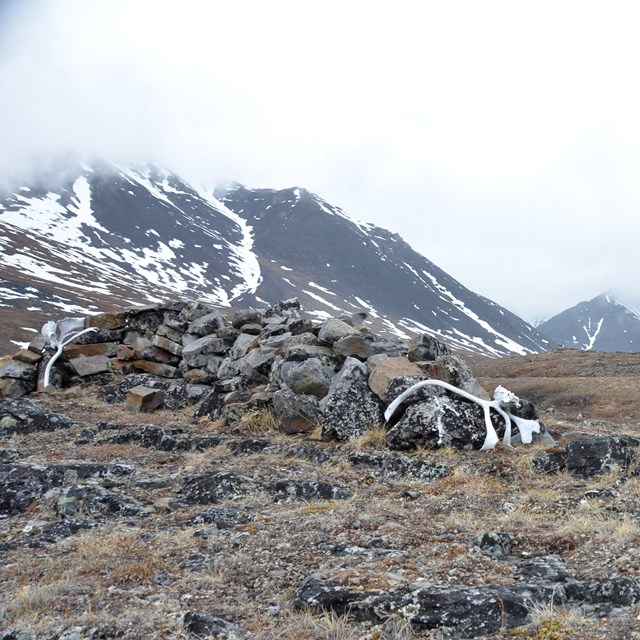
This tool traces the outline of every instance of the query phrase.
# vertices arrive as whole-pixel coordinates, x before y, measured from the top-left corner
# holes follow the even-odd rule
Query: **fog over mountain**
[[[626,2],[602,9],[572,2],[526,4],[495,1],[484,3],[380,3],[364,8],[358,3],[232,3],[101,0],[8,0],[0,4],[0,83],[8,92],[0,125],[0,181],[20,173],[20,184],[29,183],[35,164],[71,149],[114,158],[122,164],[151,162],[166,166],[192,184],[213,185],[235,180],[255,188],[285,189],[298,184],[353,215],[410,240],[412,246],[466,286],[529,320],[548,317],[614,286],[639,307],[637,238],[639,234],[640,92],[630,79],[640,53],[635,5]]]
[[[405,339],[426,332],[459,349],[495,356],[543,351],[546,344],[530,325],[495,303],[471,291],[412,248],[402,237],[369,223],[360,222],[314,193],[300,187],[279,190],[253,189],[234,184],[213,192],[193,186],[177,175],[153,165],[125,165],[105,160],[81,161],[68,159],[64,169],[6,193],[0,200],[0,306],[4,307],[1,323],[11,339],[18,339],[19,320],[32,329],[48,318],[172,299],[201,299],[220,306],[267,306],[281,299],[297,296],[310,316],[318,319],[365,311],[374,329]]]

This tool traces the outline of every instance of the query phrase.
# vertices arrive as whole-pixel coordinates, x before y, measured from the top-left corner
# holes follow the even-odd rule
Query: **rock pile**
[[[314,322],[303,316],[297,298],[279,302],[267,310],[243,310],[235,312],[228,322],[214,307],[200,302],[178,302],[93,316],[76,325],[90,330],[68,345],[50,370],[50,385],[59,388],[83,382],[101,382],[103,400],[125,403],[130,411],[150,410],[162,406],[173,409],[200,402],[195,415],[231,423],[262,410],[272,411],[280,431],[288,434],[309,432],[321,426],[324,439],[349,440],[385,423],[383,410],[401,393],[421,380],[438,379],[487,399],[466,362],[449,352],[448,347],[425,333],[406,343],[374,335],[361,325],[363,314]],[[487,430],[481,407],[438,388],[425,388],[396,412],[387,436],[388,447],[400,450],[447,446],[481,449]],[[43,335],[0,365],[0,391],[4,397],[16,398],[44,388],[44,371],[52,355]],[[495,413],[495,429],[504,431],[504,420]],[[537,418],[531,406],[527,418]]]

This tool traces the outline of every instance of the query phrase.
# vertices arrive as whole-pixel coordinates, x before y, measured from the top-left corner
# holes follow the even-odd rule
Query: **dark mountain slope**
[[[335,309],[354,310],[364,308],[389,330],[407,337],[417,331],[427,331],[459,347],[498,355],[513,352],[521,353],[544,350],[544,342],[528,324],[498,305],[470,291],[431,262],[416,252],[398,235],[372,225],[354,221],[341,210],[304,189],[270,190],[250,190],[238,185],[220,196],[226,206],[247,220],[253,230],[254,248],[261,262],[263,281],[254,294],[260,298],[272,299],[273,293],[305,296],[304,305],[313,304],[326,313],[334,313]],[[281,285],[283,281],[289,284],[289,289]]]

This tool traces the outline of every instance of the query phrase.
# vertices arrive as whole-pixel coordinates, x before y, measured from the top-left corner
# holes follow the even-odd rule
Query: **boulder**
[[[165,378],[175,378],[179,376],[179,368],[170,365],[144,360],[134,360],[132,364],[133,364],[135,368],[146,372],[153,375]]]
[[[190,611],[184,614],[182,624],[186,632],[196,637],[200,638],[232,640],[239,640],[243,637],[236,625],[227,621],[222,618],[207,613],[195,611]]]
[[[227,346],[223,340],[217,336],[212,335],[202,337],[191,342],[183,348],[182,357],[186,365],[195,368],[201,368],[206,366],[209,356],[214,355],[225,354],[227,350]]]
[[[342,488],[327,482],[309,479],[302,482],[298,482],[287,480],[279,481],[274,483],[269,487],[269,491],[274,494],[277,500],[290,500],[294,499],[307,500],[318,499],[331,500],[346,499],[351,497],[351,493]]]
[[[494,557],[499,557],[509,555],[511,551],[512,539],[508,533],[504,532],[487,532],[477,535],[471,542],[471,546],[479,549],[484,555],[488,555]]]
[[[37,376],[37,368],[35,364],[25,362],[13,359],[8,359],[0,365],[0,378],[9,378],[25,382],[30,387],[36,388],[35,387]]]
[[[389,451],[379,454],[362,451],[349,456],[349,461],[355,466],[369,468],[375,477],[384,482],[396,480],[402,478],[429,483],[439,480],[451,474],[452,470],[449,466],[439,463],[431,462]]]
[[[486,427],[483,409],[477,404],[464,401],[444,395],[431,398],[409,406],[402,418],[388,430],[386,440],[389,448],[401,450],[411,450],[419,447],[436,448],[447,446],[465,450],[479,449],[483,446],[486,436]]]
[[[187,325],[193,321],[216,311],[214,307],[207,303],[199,301],[194,301],[182,306],[178,316],[178,322],[184,323]]]
[[[70,360],[75,358],[84,357],[103,356],[112,357],[116,356],[118,344],[115,342],[95,342],[97,343],[81,344],[71,344],[66,346],[64,350],[65,356]]]
[[[180,357],[182,356],[183,349],[182,345],[166,337],[155,334],[151,340],[151,344],[156,347],[165,351],[173,355]]]
[[[358,333],[354,328],[345,322],[336,318],[331,318],[322,323],[318,335],[318,340],[325,345],[332,346],[337,341],[341,339]]]
[[[280,390],[275,393],[273,399],[273,411],[278,421],[280,430],[284,433],[288,434],[301,433],[307,433],[313,431],[321,422],[322,416],[318,399],[314,396],[297,394],[289,390]]]
[[[63,518],[76,516],[82,514],[109,516],[136,516],[150,514],[153,510],[134,498],[120,493],[108,490],[98,484],[92,483],[90,484],[76,484],[65,487],[62,491],[57,502],[57,513]]]
[[[64,468],[59,465],[44,466],[38,465],[0,464],[0,514],[12,515],[25,511],[29,505],[50,490],[62,485],[64,477]]]
[[[20,398],[34,391],[34,385],[20,380],[9,378],[2,378],[0,381],[0,397],[5,398]]]
[[[251,324],[252,325],[263,325],[265,320],[263,310],[246,309],[237,311],[232,317],[231,322],[233,328],[240,329],[245,325]]]
[[[326,366],[318,358],[309,358],[300,363],[296,362],[285,362],[281,367],[281,376],[286,385],[296,394],[312,395],[321,398],[328,393],[334,373],[332,369]]]
[[[217,330],[225,327],[225,319],[218,311],[213,311],[205,315],[199,317],[191,322],[188,326],[187,332],[199,336],[207,336],[215,333]]]
[[[101,313],[89,317],[87,324],[88,327],[95,327],[99,329],[113,330],[120,329],[126,326],[127,320],[127,314],[124,310],[120,312],[109,312]]]
[[[381,340],[369,335],[360,333],[344,336],[333,343],[333,352],[337,357],[344,358],[350,356],[356,357],[362,360],[367,360],[369,357],[380,354],[384,354],[396,356],[404,354],[407,350],[400,342]]]
[[[21,349],[13,355],[11,359],[21,362],[29,364],[34,365],[41,361],[42,357],[39,353],[35,353],[28,349]]]
[[[408,358],[412,361],[434,361],[437,357],[450,355],[449,347],[435,338],[425,333],[411,338],[408,344]]]
[[[389,405],[389,402],[386,397],[386,391],[393,380],[402,376],[415,376],[416,381],[424,378],[422,371],[418,366],[407,359],[403,357],[388,357],[379,359],[376,362],[371,368],[368,382],[371,389],[380,399]],[[409,387],[408,386],[393,397],[391,401]]]
[[[573,439],[566,441],[566,448],[555,448],[545,451],[533,460],[534,467],[540,471],[551,473],[566,470],[571,474],[582,478],[586,478],[611,472],[615,466],[626,471],[637,458],[636,449],[640,444],[640,440],[630,436],[621,436],[607,435]]]
[[[384,423],[383,406],[380,400],[370,389],[367,381],[368,375],[366,366],[357,359],[348,357],[341,370],[334,376],[328,393],[320,402],[323,421],[323,437],[341,440],[347,440],[361,435],[367,430]]]
[[[25,399],[8,399],[0,401],[0,435],[7,435],[15,433],[24,434],[39,431],[51,431],[71,428],[77,426],[74,422],[64,415],[47,411],[35,404]]]
[[[240,333],[234,342],[228,353],[228,357],[232,359],[238,359],[247,355],[250,349],[256,347],[258,343],[256,336],[248,333]]]

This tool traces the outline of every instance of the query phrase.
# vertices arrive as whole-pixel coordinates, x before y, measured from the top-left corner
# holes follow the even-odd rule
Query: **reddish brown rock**
[[[163,404],[164,400],[164,395],[161,390],[155,389],[142,385],[138,385],[128,391],[127,398],[125,402],[125,410],[132,412],[146,412],[154,410]]]
[[[387,358],[382,358],[373,368],[369,376],[369,386],[374,393],[379,397],[384,399],[384,394],[392,380],[401,376],[423,376],[424,372],[420,367],[403,357],[389,357]]]

